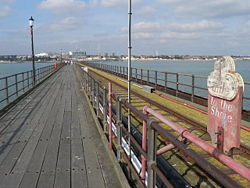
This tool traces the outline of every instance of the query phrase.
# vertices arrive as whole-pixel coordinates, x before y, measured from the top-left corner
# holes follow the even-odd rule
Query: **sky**
[[[89,54],[108,53],[127,54],[128,20],[128,0],[0,0],[0,55],[15,54],[30,54],[31,50],[30,32],[28,20],[32,15],[34,19],[34,35],[35,53],[50,52],[58,52],[62,49],[63,52],[74,51],[85,51]],[[250,55],[250,0],[137,0],[132,0],[132,54],[137,55],[155,55],[159,54],[172,55]]]

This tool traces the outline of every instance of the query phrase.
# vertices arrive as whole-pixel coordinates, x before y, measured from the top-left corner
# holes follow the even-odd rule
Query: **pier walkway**
[[[91,112],[86,99],[81,93],[79,84],[74,74],[72,66],[68,65],[61,69],[21,101],[4,116],[0,120],[0,187],[5,188],[31,188],[35,187],[42,188],[50,188],[54,187],[59,188],[80,188],[89,187],[93,188],[106,187],[122,187],[109,157],[98,134]]]

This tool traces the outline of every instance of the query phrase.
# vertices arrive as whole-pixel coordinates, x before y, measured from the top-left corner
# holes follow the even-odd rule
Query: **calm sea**
[[[14,74],[27,71],[32,70],[32,63],[13,63],[9,64],[5,63],[7,64],[0,63],[0,78],[3,77]],[[36,68],[40,68],[42,67],[51,65],[53,63],[36,63],[35,66]]]
[[[32,63],[16,63],[6,64],[0,63],[0,78],[8,76],[18,73],[24,72],[32,70]],[[7,104],[5,99],[5,101],[1,101],[6,97],[6,90],[3,90],[2,89],[5,87],[5,80],[2,80],[0,79],[0,91],[0,100],[0,109],[1,109]],[[15,91],[15,87],[13,86],[9,88],[8,91],[11,96],[9,99],[9,101],[11,101],[15,100],[16,96],[11,94]],[[35,69],[51,65],[53,63],[36,63],[35,67],[37,68]],[[15,82],[14,77],[8,79],[9,85],[11,85]],[[21,82],[20,84],[19,82],[19,89],[23,87]],[[16,78],[18,79],[18,80],[22,78],[20,76]],[[22,90],[20,90],[19,94],[22,93]]]

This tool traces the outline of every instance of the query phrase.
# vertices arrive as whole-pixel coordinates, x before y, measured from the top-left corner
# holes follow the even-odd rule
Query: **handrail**
[[[106,135],[109,142],[109,148],[114,150],[119,161],[123,159],[131,170],[139,184],[148,187],[153,188],[159,181],[169,187],[173,186],[173,182],[170,182],[167,177],[160,168],[161,166],[157,160],[157,153],[156,151],[158,147],[156,140],[158,135],[160,135],[164,142],[169,142],[173,144],[173,146],[182,151],[189,157],[199,166],[203,169],[218,182],[226,187],[241,187],[240,185],[215,166],[207,161],[200,155],[191,149],[183,142],[175,137],[169,132],[164,129],[160,126],[158,121],[149,118],[149,115],[157,115],[148,107],[144,107],[144,113],[136,108],[118,95],[111,91],[111,86],[109,91],[98,81],[86,71],[81,71],[83,80],[82,81],[83,87],[98,117],[102,119],[103,125],[103,130]],[[221,153],[216,151],[201,140],[200,145],[204,149],[204,146],[209,148],[209,153],[217,158],[232,169],[245,178],[249,180],[249,169],[245,167],[231,158]],[[133,130],[130,134],[125,125],[124,119],[129,108],[131,112],[136,118],[140,119],[142,128],[142,137],[138,143]],[[191,133],[189,134],[188,130],[179,127],[180,132],[182,137],[186,137],[192,141],[197,140],[189,137]],[[164,118],[160,117],[160,120],[169,125],[169,122],[166,122]],[[131,140],[131,145],[128,144],[129,137]],[[131,148],[131,156],[129,156],[129,151]],[[109,97],[107,97],[107,93],[109,93]],[[174,126],[170,126],[175,130]],[[136,150],[140,154],[136,154]],[[158,176],[158,180],[156,180],[156,176]]]
[[[204,106],[207,106],[207,102],[208,90],[206,86],[206,82],[207,76],[179,73],[159,71],[155,70],[132,68],[132,80],[141,84],[146,84],[151,86],[158,90],[162,91],[174,96],[183,98],[192,102],[197,103]],[[128,72],[127,67],[98,63],[94,63],[84,62],[85,65],[92,67],[118,75],[125,78]],[[243,110],[248,111],[250,110],[250,96],[246,96],[250,93],[243,93]],[[250,82],[244,82],[245,86],[246,87],[250,88]]]
[[[0,110],[1,110],[9,104],[14,101],[19,97],[26,93],[27,92],[31,89],[49,76],[56,71],[56,70],[53,65],[49,65],[41,68],[36,69],[36,85],[33,84],[33,73],[30,69],[30,71],[22,72],[16,74],[10,75],[4,77],[0,77]],[[60,67],[64,65],[62,63],[62,65]]]

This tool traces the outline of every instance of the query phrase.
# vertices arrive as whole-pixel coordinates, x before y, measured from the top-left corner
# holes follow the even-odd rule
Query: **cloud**
[[[160,23],[156,22],[140,22],[133,24],[132,27],[133,32],[138,32],[153,31],[157,31],[161,28]],[[128,27],[123,27],[121,30],[121,31],[126,32],[128,31]]]
[[[14,0],[0,0],[0,3],[9,3],[13,1]]]
[[[99,4],[102,6],[107,7],[114,7],[127,8],[128,6],[128,1],[124,0],[100,0]],[[136,5],[140,4],[144,2],[144,0],[133,0],[132,3],[133,6],[138,6]]]
[[[250,27],[250,21],[249,19],[246,23],[246,26]]]
[[[78,0],[45,0],[41,2],[38,7],[42,9],[46,9],[58,14],[72,13],[71,14],[81,11],[83,11],[86,7],[86,3],[84,1]]]
[[[11,10],[12,9],[8,6],[3,6],[1,7],[0,8],[0,18],[3,17],[5,17],[7,14],[8,16],[8,14]]]
[[[74,17],[67,17],[55,23],[49,25],[45,27],[46,26],[41,26],[41,28],[38,28],[38,31],[46,33],[54,32],[67,31],[72,31],[79,28],[79,26],[80,20],[78,18]]]
[[[187,24],[180,24],[174,23],[176,24],[170,24],[169,27],[170,30],[182,32],[195,31],[204,31],[219,30],[223,28],[225,26],[222,23],[210,21],[203,20],[203,21]]]
[[[158,0],[158,3],[165,5],[174,9],[174,11],[180,15],[188,16],[192,17],[196,16],[209,18],[216,17],[226,17],[237,16],[246,15],[250,14],[250,1],[230,0],[211,0],[207,1],[201,0],[188,0],[190,1],[182,0]]]
[[[157,12],[156,9],[151,6],[145,6],[141,8],[137,11],[137,13],[138,15],[148,18],[152,16]]]

